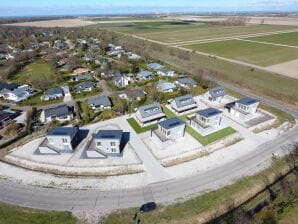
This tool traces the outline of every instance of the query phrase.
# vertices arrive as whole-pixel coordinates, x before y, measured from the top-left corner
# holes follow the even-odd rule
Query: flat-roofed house
[[[48,123],[52,122],[54,120],[61,122],[71,121],[73,118],[74,112],[73,107],[66,105],[60,105],[60,106],[44,109],[41,113],[40,118],[41,122]]]
[[[111,109],[112,105],[110,98],[107,96],[101,96],[91,99],[88,100],[88,103],[92,109],[93,110],[102,110]]]
[[[59,128],[55,128],[48,132],[46,137],[43,141],[38,147],[39,153],[44,154],[59,154],[65,152],[73,152],[78,144],[79,143],[79,139],[78,135],[79,129],[78,127],[57,127]]]
[[[204,94],[204,98],[208,101],[212,103],[221,103],[222,100],[226,94],[224,87],[218,86],[220,87],[216,87],[209,90]]]
[[[92,157],[99,158],[110,156],[120,156],[123,148],[124,140],[123,135],[123,131],[121,130],[100,130],[95,134],[94,134],[89,147],[86,152],[88,157]]]
[[[236,101],[225,105],[225,107],[228,111],[231,114],[235,117],[240,119],[243,120],[248,120],[254,117],[257,113],[258,108],[259,104],[259,100],[258,99],[250,98],[243,98],[241,99]]]
[[[190,126],[196,130],[196,131],[202,135],[210,134],[211,133],[219,129],[220,129],[222,121],[222,111],[219,110],[214,108],[206,108],[208,109],[201,110],[197,112],[194,116],[188,117],[190,124]]]
[[[158,103],[154,103],[152,104],[140,107],[138,109],[136,113],[136,117],[138,122],[143,126],[147,124],[154,123],[160,121],[165,118],[165,114],[163,112],[160,104]]]
[[[159,142],[162,143],[169,141],[176,141],[184,137],[185,133],[185,123],[181,120],[180,119],[175,117],[167,120],[165,120],[159,123],[157,127],[151,130],[151,137],[152,137]]]
[[[190,111],[197,108],[198,106],[196,102],[191,94],[187,94],[187,95],[177,97],[173,99],[170,103],[171,108],[178,114]]]

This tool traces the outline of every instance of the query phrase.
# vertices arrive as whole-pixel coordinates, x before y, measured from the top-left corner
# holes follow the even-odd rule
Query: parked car
[[[145,212],[149,212],[152,211],[156,209],[156,203],[154,202],[149,202],[144,204],[140,207],[140,211],[141,213]]]

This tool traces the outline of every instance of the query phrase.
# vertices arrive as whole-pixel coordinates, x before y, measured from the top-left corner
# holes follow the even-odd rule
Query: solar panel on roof
[[[57,135],[66,135],[67,133],[68,132],[60,131],[55,131],[54,134]]]
[[[182,122],[175,122],[170,124],[167,126],[172,127],[180,124]]]
[[[115,138],[115,135],[102,135],[101,138]]]
[[[212,111],[208,113],[208,116],[210,116],[214,115],[218,113],[217,111]]]

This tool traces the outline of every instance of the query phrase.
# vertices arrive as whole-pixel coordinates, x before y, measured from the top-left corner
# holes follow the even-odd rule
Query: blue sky
[[[168,12],[187,12],[191,11],[196,12],[207,12],[230,11],[298,11],[298,0],[0,0],[0,4],[1,16],[19,16],[42,15],[60,15],[83,14],[106,14],[129,13]]]

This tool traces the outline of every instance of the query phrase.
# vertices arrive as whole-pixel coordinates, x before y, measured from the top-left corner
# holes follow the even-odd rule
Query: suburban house
[[[196,102],[191,94],[187,94],[187,95],[177,97],[170,101],[170,105],[173,110],[178,114],[185,113],[183,112],[188,112],[192,110],[197,108],[198,106]]]
[[[163,112],[160,104],[158,103],[154,103],[152,104],[139,107],[136,113],[136,116],[137,120],[140,124],[142,126],[160,121],[164,119],[165,118],[165,114]]]
[[[24,101],[29,97],[33,95],[34,91],[34,90],[29,87],[30,86],[24,85],[22,86],[21,86],[12,90],[4,89],[3,88],[0,92],[0,97],[2,97],[6,100],[8,100],[12,103],[16,103],[19,102]]]
[[[148,68],[156,71],[161,69],[165,67],[157,63],[151,63],[147,65]]]
[[[78,68],[74,70],[74,75],[79,75],[88,73],[91,71],[87,68]]]
[[[73,81],[81,81],[92,80],[94,78],[92,74],[88,73],[89,74],[84,74],[75,76],[73,77]]]
[[[63,89],[64,96],[71,96],[69,88],[69,86],[61,86],[62,91]]]
[[[61,40],[56,40],[53,45],[53,48],[60,50],[61,49],[65,46],[64,45]]]
[[[158,70],[157,73],[158,74],[165,77],[171,77],[175,76],[175,72],[172,70],[170,70],[166,68],[161,68],[163,69]]]
[[[144,91],[140,89],[134,89],[132,90],[126,90],[118,94],[118,95],[121,99],[125,99],[129,101],[135,101],[139,102],[145,99],[146,95]]]
[[[19,112],[15,112],[10,110],[0,110],[0,128],[2,128],[7,125],[15,118],[20,114]]]
[[[122,88],[127,86],[128,84],[129,86],[129,79],[125,76],[121,74],[117,75],[113,78],[113,80],[112,81],[114,85],[118,88]]]
[[[87,81],[88,82],[83,82],[76,85],[74,87],[76,93],[86,92],[91,91],[95,88],[97,84],[95,82]]]
[[[178,79],[174,82],[178,85],[184,88],[193,88],[197,86],[197,83],[192,79],[187,77],[183,77]]]
[[[89,99],[88,102],[88,103],[92,109],[93,110],[100,110],[111,109],[112,105],[111,101],[110,101],[109,97],[105,96],[100,96],[98,97],[97,97],[93,99]]]
[[[190,124],[190,126],[196,130],[196,131],[202,135],[206,135],[211,133],[219,129],[220,129],[222,121],[222,116],[221,118],[222,111],[219,110],[214,108],[209,108],[199,111],[194,115],[192,115],[188,117]]]
[[[80,140],[78,135],[79,129],[78,127],[57,127],[59,128],[55,128],[48,132],[46,137],[41,144],[40,144],[38,148],[38,152],[42,154],[52,154],[69,153],[73,152],[78,144]]]
[[[46,95],[47,96],[42,96],[42,100],[51,100],[64,97],[64,92],[62,88],[60,87],[53,87],[55,88],[48,89]]]
[[[71,121],[72,120],[74,115],[74,111],[73,107],[66,105],[61,105],[56,107],[45,109],[41,112],[40,118],[41,122],[48,123],[49,123],[54,120],[61,122]]]
[[[108,156],[120,156],[124,145],[123,131],[121,130],[100,130],[95,134],[94,134],[90,144],[89,147],[86,152],[88,157],[99,158],[105,158]]]
[[[19,85],[15,83],[0,83],[0,91],[4,90],[4,89],[12,91],[13,90],[19,87]]]
[[[167,82],[162,82],[158,84],[157,87],[158,91],[164,93],[173,92],[177,90],[177,88],[175,84]]]
[[[142,57],[137,54],[130,52],[128,52],[127,55],[128,59],[131,60],[138,60]]]
[[[236,101],[225,105],[225,107],[229,113],[233,115],[233,116],[242,120],[248,120],[252,118],[256,115],[258,108],[259,104],[259,100],[251,98],[243,98],[241,99]]]
[[[158,141],[158,142],[162,143],[166,142],[170,140],[175,142],[185,136],[185,123],[180,119],[175,117],[167,120],[161,121],[163,122],[158,123],[158,127],[152,129],[151,132],[151,137]]]
[[[214,103],[221,103],[222,100],[226,94],[224,87],[218,86],[220,87],[216,87],[209,90],[204,94],[204,98],[208,101]]]
[[[152,72],[148,71],[141,71],[141,72],[137,74],[137,79],[140,81],[149,80],[154,78],[154,74]]]

